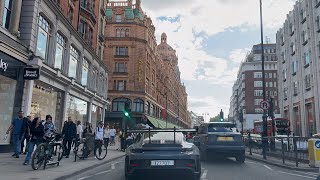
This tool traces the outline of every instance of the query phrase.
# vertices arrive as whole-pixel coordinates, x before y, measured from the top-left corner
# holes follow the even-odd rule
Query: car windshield
[[[175,138],[173,132],[154,132],[150,133],[151,144],[182,144],[184,140],[184,136],[181,132],[175,133]],[[149,133],[144,133],[143,137],[144,137],[143,143],[145,144],[149,144],[150,143],[149,138]]]
[[[236,132],[236,128],[235,128],[234,124],[224,123],[216,123],[214,124],[209,124],[208,127],[208,132]]]

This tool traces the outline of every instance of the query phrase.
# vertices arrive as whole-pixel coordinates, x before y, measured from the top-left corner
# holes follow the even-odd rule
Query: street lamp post
[[[263,35],[263,26],[262,9],[262,0],[260,0],[260,19],[261,37],[261,50],[262,68],[262,73],[263,91],[263,99],[265,102],[266,98],[266,92],[265,75],[264,58],[264,52]],[[265,108],[263,111],[263,118],[262,116],[263,122],[263,132],[262,136],[263,154],[263,158],[266,159],[266,154],[268,142],[266,136],[267,138],[267,111]]]

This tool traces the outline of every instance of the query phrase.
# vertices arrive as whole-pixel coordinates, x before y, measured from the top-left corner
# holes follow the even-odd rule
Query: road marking
[[[209,170],[204,170],[203,175],[202,173],[201,179],[206,179],[206,178],[208,171]]]
[[[290,175],[295,176],[302,177],[310,179],[317,179],[315,177],[311,177],[297,174],[285,172],[283,171],[277,171],[277,172]]]
[[[263,166],[271,171],[273,171],[273,169],[266,165],[263,165]]]
[[[113,171],[111,170],[106,170],[108,171],[103,171],[90,176],[86,176],[78,179],[76,180],[82,180],[87,179],[94,176],[99,175]]]
[[[314,176],[318,176],[320,174],[318,173],[306,172],[296,171],[295,172],[308,175]]]
[[[115,165],[123,162],[116,162],[111,164],[111,169],[114,170],[115,169]]]

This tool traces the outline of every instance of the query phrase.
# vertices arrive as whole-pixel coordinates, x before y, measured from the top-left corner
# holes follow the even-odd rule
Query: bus
[[[290,134],[290,122],[288,119],[282,118],[274,118],[275,125],[274,129],[275,131],[275,135],[286,135]],[[257,134],[261,134],[262,136],[263,130],[263,122],[262,120],[260,121],[256,121],[254,122],[254,126],[253,133]],[[272,121],[273,120],[269,119],[267,121],[268,126],[267,130],[267,134],[268,136],[272,136]]]

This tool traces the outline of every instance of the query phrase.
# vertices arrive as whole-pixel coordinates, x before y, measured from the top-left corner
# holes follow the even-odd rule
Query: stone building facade
[[[0,37],[0,54],[1,64],[8,64],[6,70],[0,67],[0,102],[9,102],[5,106],[1,103],[0,108],[0,134],[4,134],[10,123],[19,110],[23,110],[26,115],[38,116],[44,119],[47,114],[51,114],[56,128],[60,130],[68,116],[72,117],[74,121],[90,122],[95,126],[97,122],[104,119],[104,113],[108,104],[107,95],[108,70],[102,60],[103,48],[105,44],[104,29],[106,18],[106,1],[82,0],[72,0],[68,1],[60,0],[1,0],[0,5],[1,32]],[[35,80],[26,80],[26,68],[31,68],[40,72],[39,78]],[[10,145],[10,138],[5,141],[1,138],[0,145]]]
[[[109,96],[111,104],[110,110],[106,115],[106,121],[111,124],[121,127],[123,116],[124,102],[129,101],[131,105],[132,117],[132,121],[131,125],[141,122],[141,119],[145,114],[149,120],[150,125],[161,128],[165,126],[170,127],[176,126],[187,127],[191,124],[187,111],[187,96],[185,88],[180,79],[180,73],[178,67],[178,59],[173,49],[166,42],[166,35],[164,34],[160,45],[157,45],[155,34],[155,28],[150,18],[146,16],[141,8],[141,2],[137,0],[135,5],[130,1],[109,2],[106,11],[107,16],[106,39],[108,43],[105,49],[104,54],[105,62],[110,69],[109,90]]]

